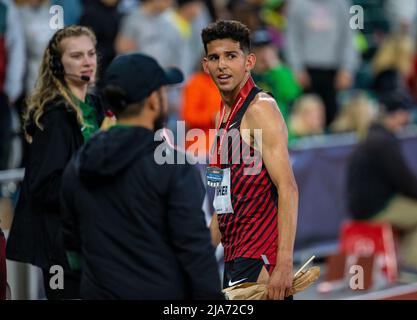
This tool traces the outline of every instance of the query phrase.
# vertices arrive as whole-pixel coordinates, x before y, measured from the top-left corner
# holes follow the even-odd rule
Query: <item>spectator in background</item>
[[[209,131],[215,128],[215,118],[219,110],[221,101],[221,97],[214,82],[209,75],[201,70],[193,74],[186,83],[182,92],[182,103],[181,114],[182,118],[185,122],[187,130],[196,128],[204,130],[204,137],[199,137],[198,141],[202,143],[205,141],[205,146],[199,146],[199,150],[205,149],[207,152],[207,156],[210,148],[209,142],[215,140],[210,140]],[[192,142],[189,142],[186,148],[191,144],[196,145]]]
[[[384,8],[384,4],[387,0],[352,0],[352,4],[360,6],[363,11],[363,28],[355,31],[355,45],[361,56],[361,60],[357,69],[355,80],[355,88],[360,89],[369,89],[371,85],[372,77],[371,63],[370,62],[385,37],[389,32],[389,25]]]
[[[44,51],[50,39],[54,33],[49,24],[51,16],[49,11],[51,4],[49,0],[21,0],[17,2],[18,4],[19,20],[23,29],[26,46],[26,54],[27,60],[24,86],[25,96],[31,93],[35,86],[36,79],[37,79]]]
[[[374,76],[372,88],[379,97],[387,94],[396,93],[404,97],[408,97],[411,102],[412,99],[407,84],[407,80],[412,76],[413,70],[414,45],[412,40],[409,36],[400,34],[390,34],[383,42],[377,52],[372,62],[372,67]]]
[[[22,92],[25,61],[25,43],[20,21],[18,14],[14,5],[10,0],[0,0],[0,170],[6,169],[8,165],[9,151],[11,136],[11,112],[10,108],[18,98]]]
[[[170,10],[170,17],[177,33],[176,39],[171,39],[178,44],[172,48],[172,55],[178,57],[178,66],[183,73],[186,80],[190,77],[193,72],[201,68],[201,58],[203,54],[203,46],[200,39],[200,35],[201,31],[210,21],[209,13],[204,2],[200,0],[177,0],[173,10]],[[177,122],[180,118],[182,101],[182,86],[168,88],[168,93],[169,113],[167,127],[175,134],[177,131]],[[186,147],[189,145],[186,141]],[[200,146],[204,149],[204,145]],[[203,142],[203,140],[198,141]],[[179,141],[174,142],[179,143]]]
[[[19,119],[22,124],[23,121],[22,116],[26,108],[26,98],[33,91],[41,63],[43,54],[48,43],[54,32],[49,25],[51,17],[50,12],[51,1],[47,0],[15,0],[19,16],[19,20],[23,31],[25,43],[27,61],[24,65],[25,69],[24,84],[23,92],[15,104],[16,111],[19,115]],[[23,152],[22,165],[25,165],[28,146],[20,129],[20,136],[22,143]]]
[[[81,0],[52,0],[51,4],[54,5],[59,5],[63,8],[64,12],[64,25],[66,26],[78,24],[83,10],[83,1]],[[92,0],[85,0],[84,2],[90,1]]]
[[[413,0],[386,0],[385,7],[386,15],[389,21],[390,25],[391,32],[398,32],[414,37],[416,33],[417,6],[417,2]]]
[[[290,142],[294,139],[309,136],[316,135],[324,133],[325,117],[325,113],[324,106],[323,102],[319,96],[311,94],[301,96],[295,103],[289,120],[289,138]]]
[[[395,135],[409,122],[410,114],[409,105],[399,98],[397,94],[392,94],[381,99],[383,109],[380,120],[371,126],[367,137],[354,151],[349,162],[348,173],[348,202],[349,208],[355,219],[373,221],[382,221],[390,223],[405,233],[400,242],[400,256],[404,265],[417,269],[417,178],[407,165],[398,140]]]
[[[144,0],[138,7],[138,8],[123,18],[120,30],[116,40],[116,49],[118,53],[139,52],[154,57],[163,68],[175,66],[181,68],[184,62],[182,54],[184,50],[184,46],[177,28],[174,23],[172,17],[172,10],[173,0]],[[168,128],[176,133],[176,122],[178,118],[180,102],[180,91],[173,87],[168,90],[169,111]]]
[[[349,1],[343,0],[291,0],[288,5],[287,48],[287,55],[288,61],[294,72],[299,83],[307,92],[316,93],[324,100],[326,115],[326,126],[333,121],[338,109],[336,95],[341,90],[348,89],[352,84],[357,62],[357,53],[354,47],[354,35],[349,23]]]
[[[173,10],[169,10],[169,17],[174,27],[172,30],[170,50],[171,57],[172,62],[171,66],[177,66],[183,73],[186,80],[194,71],[198,67],[203,51],[203,47],[200,40],[200,32],[205,25],[201,23],[208,18],[203,16],[204,3],[200,0],[176,0]],[[175,135],[177,128],[177,123],[181,110],[181,87],[178,86],[169,88],[168,94],[169,110],[169,117],[167,126]],[[175,57],[177,61],[174,61]]]
[[[107,68],[107,67],[116,55],[115,44],[116,37],[119,29],[121,19],[121,15],[117,9],[120,0],[88,0],[84,5],[84,10],[80,20],[80,24],[91,28],[97,36],[97,52],[100,63],[100,67],[98,71],[98,76],[102,75]]]
[[[197,64],[200,60],[203,52],[203,47],[200,42],[200,50],[196,50],[192,46],[192,39],[196,37],[192,35],[196,33],[199,34],[199,30],[193,30],[193,24],[197,18],[202,13],[203,5],[202,0],[176,0],[176,5],[172,11],[170,11],[170,18],[174,26],[174,29],[177,33],[175,38],[171,39],[171,41],[177,44],[171,47],[170,52],[171,56],[178,57],[178,63],[173,65],[177,67],[182,71],[186,79],[196,68]]]
[[[182,58],[172,54],[172,50],[174,50],[177,45],[176,41],[178,33],[170,17],[170,11],[167,9],[172,8],[173,0],[143,0],[138,8],[122,19],[120,30],[116,40],[116,50],[118,53],[141,52],[153,57],[164,67],[173,66],[179,66]]]
[[[260,13],[260,17],[265,24],[265,26],[269,33],[272,39],[273,44],[278,48],[283,49],[285,48],[285,32],[287,25],[287,12],[288,0],[265,0],[264,4]]]
[[[251,30],[256,30],[262,27],[263,23],[260,17],[261,5],[258,0],[251,1],[245,0],[231,0],[228,4],[228,8],[231,13],[232,19],[241,22],[247,26]]]
[[[214,0],[203,0],[204,4],[205,2],[205,7],[207,8],[207,12],[211,21],[216,21],[218,16],[217,7]]]
[[[360,91],[354,94],[354,96],[347,100],[341,109],[335,120],[334,120],[330,126],[330,131],[334,133],[339,133],[354,132],[360,137],[365,137],[371,123],[376,119],[377,113],[377,107],[365,92]]]
[[[301,93],[301,89],[296,80],[291,69],[280,60],[277,49],[273,46],[271,37],[266,29],[260,29],[252,32],[251,42],[253,51],[257,58],[256,64],[252,74],[255,81],[261,88],[272,93],[280,109],[285,121],[288,127],[289,108],[291,104]]]
[[[97,64],[95,44],[95,36],[89,28],[78,26],[70,26],[56,32],[45,49],[36,86],[28,101],[28,108],[24,116],[24,129],[30,144],[25,174],[16,208],[13,222],[7,244],[7,255],[8,259],[32,264],[42,268],[47,299],[73,299],[79,297],[79,275],[70,271],[62,243],[61,230],[60,190],[63,171],[72,155],[99,127],[103,119],[103,111],[97,98],[87,93],[88,87],[94,83]],[[65,285],[63,290],[53,290],[50,286],[51,273],[49,268],[54,265],[60,265],[65,269],[64,281]]]
[[[387,14],[385,7],[386,0],[351,0],[352,4],[361,6],[364,14],[363,18],[364,28],[359,31],[364,35],[366,45],[367,44],[363,58],[363,60],[368,61],[374,55],[375,51],[379,46],[385,35],[389,33],[389,24]]]
[[[201,58],[204,54],[204,50],[203,46],[201,42],[201,32],[209,23],[213,21],[211,14],[210,7],[212,0],[204,0],[206,1],[201,1],[201,5],[197,15],[193,20],[191,24],[192,31],[190,40],[191,44],[191,49],[193,53],[193,65],[192,72],[200,71],[201,67]]]
[[[118,7],[118,11],[123,15],[130,13],[131,11],[136,9],[140,1],[138,0],[120,0],[120,3]]]

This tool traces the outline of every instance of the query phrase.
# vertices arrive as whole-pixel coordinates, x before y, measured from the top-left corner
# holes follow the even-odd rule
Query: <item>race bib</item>
[[[231,179],[230,168],[225,168],[227,169],[223,169],[223,176],[221,184],[215,188],[215,194],[213,204],[213,206],[217,214],[223,214],[234,213],[231,200],[231,182],[230,184]]]

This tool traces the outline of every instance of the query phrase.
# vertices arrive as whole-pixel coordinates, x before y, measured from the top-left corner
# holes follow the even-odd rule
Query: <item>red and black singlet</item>
[[[242,119],[251,102],[261,90],[255,86],[250,92],[243,104],[232,120],[230,126],[227,130],[227,138],[222,145],[222,158],[227,150],[228,163],[221,168],[230,168],[231,174],[231,197],[234,213],[218,215],[219,228],[222,235],[222,243],[224,247],[224,257],[226,263],[240,257],[259,259],[266,257],[270,265],[275,265],[276,261],[278,234],[278,219],[277,215],[278,205],[278,197],[277,190],[270,177],[263,163],[261,153],[246,143],[239,133]],[[220,129],[225,130],[225,123],[221,123]]]

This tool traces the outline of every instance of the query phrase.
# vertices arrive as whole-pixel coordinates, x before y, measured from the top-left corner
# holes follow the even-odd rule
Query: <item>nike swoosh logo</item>
[[[236,125],[238,123],[236,122],[234,123],[229,126],[229,129]]]
[[[229,286],[230,287],[231,287],[241,282],[242,282],[248,278],[245,278],[234,282],[233,283],[230,279],[228,284]]]

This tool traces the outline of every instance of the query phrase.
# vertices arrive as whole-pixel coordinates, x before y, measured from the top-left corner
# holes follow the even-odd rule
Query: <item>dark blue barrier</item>
[[[337,242],[340,227],[344,220],[350,218],[346,201],[346,178],[348,158],[356,145],[356,140],[353,136],[347,135],[345,136],[328,136],[300,141],[290,153],[296,180],[298,185],[300,197],[298,223],[295,248],[300,250],[326,243]],[[415,131],[401,135],[401,141],[404,154],[413,171],[417,174],[417,135]]]

